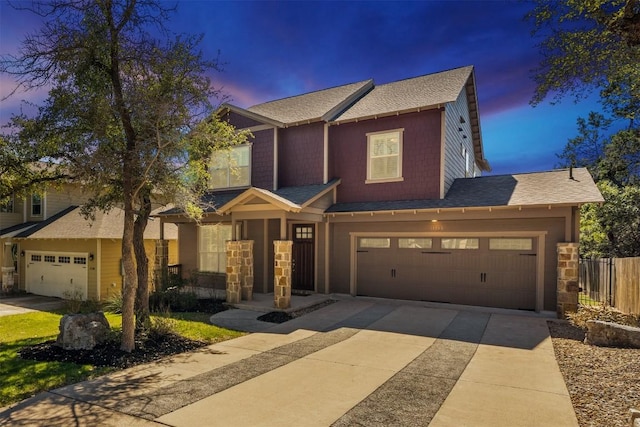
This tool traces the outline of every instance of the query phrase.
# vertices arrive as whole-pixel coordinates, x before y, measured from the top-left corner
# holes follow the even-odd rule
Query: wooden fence
[[[591,305],[605,303],[625,313],[640,315],[640,257],[632,258],[603,258],[581,259],[579,266],[579,284],[581,291],[579,298],[579,302],[584,305]]]
[[[640,315],[640,257],[635,257],[631,258],[619,258],[615,259],[616,282],[615,289],[615,307],[621,311],[626,313]]]

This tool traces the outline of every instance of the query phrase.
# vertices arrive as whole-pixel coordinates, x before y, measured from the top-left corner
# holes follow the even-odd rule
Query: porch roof
[[[557,170],[546,172],[466,178],[460,178],[455,181],[444,199],[434,199],[343,203],[333,204],[325,213],[374,212],[385,211],[445,209],[487,207],[506,207],[576,205],[593,202],[603,202],[604,200],[588,171],[584,167],[572,170],[572,178],[568,169]]]

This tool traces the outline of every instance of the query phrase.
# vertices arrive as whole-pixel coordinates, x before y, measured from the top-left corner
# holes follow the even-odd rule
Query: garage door
[[[78,299],[86,299],[87,291],[88,273],[87,264],[88,254],[84,253],[54,252],[36,252],[27,251],[25,255],[26,261],[26,288],[28,292],[39,295]]]
[[[358,237],[356,284],[357,294],[378,297],[416,300],[531,310],[535,309],[536,295],[536,239],[529,237],[518,238],[438,237]]]

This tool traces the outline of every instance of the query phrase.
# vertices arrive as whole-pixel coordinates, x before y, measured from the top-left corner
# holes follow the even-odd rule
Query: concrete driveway
[[[46,311],[58,309],[64,307],[64,302],[61,298],[56,298],[33,295],[23,295],[25,296],[13,297],[4,297],[0,298],[0,316],[19,314],[36,311]]]
[[[0,425],[71,425],[276,426],[428,425],[433,426],[578,426],[568,393],[554,356],[545,318],[505,312],[470,311],[446,307],[437,308],[401,302],[348,298],[269,329],[210,346],[201,350],[40,394],[13,407],[0,410]]]

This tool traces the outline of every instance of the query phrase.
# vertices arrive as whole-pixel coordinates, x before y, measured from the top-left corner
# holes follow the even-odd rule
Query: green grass
[[[31,396],[39,392],[78,382],[113,371],[113,368],[98,367],[57,362],[41,362],[21,359],[17,352],[23,347],[55,339],[62,313],[40,312],[27,313],[0,317],[0,408]],[[241,336],[242,333],[221,328],[208,324],[209,314],[199,313],[176,313],[169,316],[175,320],[176,332],[188,338],[212,343]],[[121,328],[121,316],[109,313],[105,314],[113,330]]]

